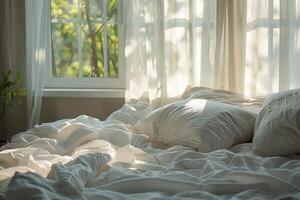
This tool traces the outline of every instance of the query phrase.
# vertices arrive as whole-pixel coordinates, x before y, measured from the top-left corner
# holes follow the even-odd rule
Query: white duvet
[[[156,143],[152,143],[143,135],[136,134],[131,131],[131,125],[147,113],[148,109],[147,104],[139,104],[133,105],[125,104],[120,110],[114,113],[104,122],[84,115],[72,120],[63,120],[38,126],[24,133],[20,133],[13,138],[11,143],[3,147],[0,153],[0,181],[1,195],[7,199],[177,199],[265,199],[300,198],[300,156],[286,157],[260,157],[253,155],[250,143],[235,146],[229,150],[219,150],[209,153],[200,153],[191,148],[178,145],[169,147]]]

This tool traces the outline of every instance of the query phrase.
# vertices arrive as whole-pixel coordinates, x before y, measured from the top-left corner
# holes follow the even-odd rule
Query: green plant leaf
[[[12,73],[12,72],[13,71],[9,70],[6,72],[1,73],[0,80],[0,91],[1,115],[5,115],[4,114],[7,109],[15,108],[16,104],[20,103],[20,97],[25,96],[26,96],[27,92],[25,88],[18,88],[18,85],[22,79],[22,77],[20,73],[16,73],[16,77],[14,79]]]

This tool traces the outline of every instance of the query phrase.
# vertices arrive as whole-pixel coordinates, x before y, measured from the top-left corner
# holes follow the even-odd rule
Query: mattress
[[[7,199],[59,199],[265,199],[300,198],[300,156],[280,157],[261,157],[252,153],[252,143],[239,144],[229,149],[222,149],[207,153],[201,153],[189,147],[179,145],[167,146],[159,142],[150,141],[147,136],[133,132],[130,127],[153,108],[146,103],[136,103],[134,104],[126,104],[119,110],[110,115],[105,121],[83,115],[73,119],[67,119],[35,126],[33,129],[20,133],[13,137],[11,142],[1,148],[0,157],[0,185],[1,195]]]

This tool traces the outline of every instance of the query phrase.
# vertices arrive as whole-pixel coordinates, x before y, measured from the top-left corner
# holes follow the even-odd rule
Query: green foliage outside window
[[[112,78],[118,78],[118,35],[117,16],[118,0],[51,0],[51,18],[52,40],[52,62],[53,64],[52,73],[54,77],[80,77],[79,72],[82,71],[82,77],[99,77],[101,78],[105,76],[104,57],[104,52],[105,48],[104,41],[105,41],[104,28],[106,28],[107,36],[107,77]],[[107,13],[106,14],[106,27],[103,18],[105,17],[103,7],[106,6]]]

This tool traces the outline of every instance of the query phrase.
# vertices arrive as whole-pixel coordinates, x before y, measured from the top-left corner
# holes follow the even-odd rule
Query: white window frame
[[[76,77],[77,78],[65,77],[67,78],[61,77],[53,77],[52,72],[52,59],[50,65],[51,67],[46,69],[45,91],[47,97],[47,91],[52,91],[49,96],[53,96],[55,90],[60,91],[68,91],[74,94],[74,89],[80,91],[84,89],[95,91],[95,89],[102,90],[106,91],[112,89],[116,89],[123,90],[125,87],[125,70],[124,65],[125,51],[124,34],[125,36],[124,23],[123,0],[118,0],[118,12],[117,16],[118,16],[117,22],[118,28],[118,78],[110,78],[106,77],[100,78]],[[109,74],[108,73],[108,68],[107,59],[104,59],[106,63],[104,63],[105,67],[105,75]],[[106,19],[105,14],[105,9],[102,19]],[[51,21],[47,21],[48,24],[51,28]],[[107,57],[107,53],[104,52],[104,57]],[[82,71],[80,69],[79,74],[82,75]],[[49,0],[49,9],[51,9],[50,4],[50,0]],[[108,0],[103,0],[105,4]],[[106,30],[106,26],[104,26],[104,31]],[[103,49],[107,51],[107,47]],[[51,43],[49,45],[52,49]],[[51,41],[51,38],[48,40]],[[107,39],[104,40],[107,41]]]

